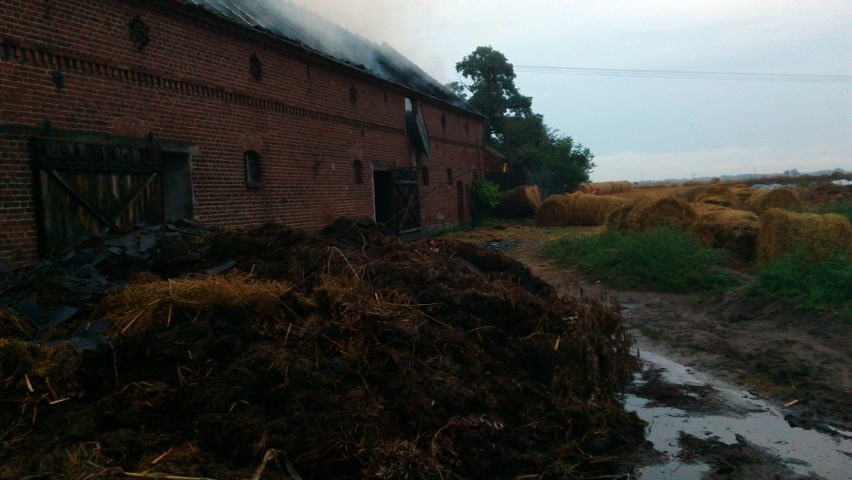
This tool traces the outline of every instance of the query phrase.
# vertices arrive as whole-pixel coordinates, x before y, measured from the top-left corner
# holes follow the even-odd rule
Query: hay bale
[[[526,218],[535,215],[541,205],[541,197],[539,189],[537,185],[523,185],[501,193],[499,207],[502,215],[508,218]]]
[[[614,181],[612,182],[601,182],[585,183],[580,185],[577,190],[582,193],[607,195],[615,193],[619,193],[629,191],[632,189],[632,184],[628,181]]]
[[[744,261],[753,261],[755,256],[759,219],[757,215],[752,212],[728,208],[716,205],[699,203],[694,205],[697,215],[694,231],[705,247],[714,248],[723,248],[732,252],[740,259]]]
[[[628,219],[633,208],[634,208],[635,204],[627,204],[612,211],[607,217],[605,224],[608,230],[609,229],[620,231],[630,231]]]
[[[609,214],[613,211],[625,205],[632,204],[632,201],[616,197],[592,195],[577,192],[569,195],[561,195],[549,197],[548,200],[555,197],[547,207],[548,211],[537,217],[537,223],[541,226],[595,226],[604,225]]]
[[[761,215],[766,211],[772,208],[778,208],[786,210],[800,210],[803,206],[802,201],[795,190],[784,188],[777,188],[777,189],[757,191],[750,196],[745,204],[746,209]]]
[[[732,189],[723,185],[716,185],[705,188],[695,196],[693,202],[714,205],[736,209],[741,208],[742,202]]]
[[[639,201],[635,205],[622,207],[612,212],[607,219],[606,224],[608,228],[624,231],[647,231],[659,226],[668,226],[684,230],[694,224],[697,215],[695,210],[689,203],[672,196],[660,198],[645,198]]]
[[[773,208],[766,211],[761,216],[757,241],[757,261],[770,261],[799,250],[810,258],[817,261],[823,260],[834,254],[842,254],[852,261],[852,228],[848,219],[841,215],[835,214],[822,215],[805,213],[795,213],[778,208]]]
[[[553,227],[556,226],[567,226],[570,215],[570,201],[567,195],[551,195],[544,200],[541,205],[536,214],[536,222],[537,226]]]

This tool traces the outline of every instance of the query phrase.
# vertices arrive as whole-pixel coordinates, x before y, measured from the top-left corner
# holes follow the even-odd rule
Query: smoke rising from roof
[[[382,78],[469,111],[474,111],[436,80],[386,43],[377,44],[338,25],[294,3],[284,0],[183,0],[188,3],[200,6],[239,23],[255,28],[266,30],[273,34],[302,45],[321,54],[370,72]]]

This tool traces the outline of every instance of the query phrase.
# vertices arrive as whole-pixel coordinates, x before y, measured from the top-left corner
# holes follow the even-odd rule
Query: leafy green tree
[[[542,114],[529,113],[506,118],[504,123],[503,150],[515,168],[520,166],[534,171],[540,170],[543,162],[551,149],[551,131],[544,123]]]
[[[532,98],[521,95],[514,82],[516,76],[512,65],[501,52],[495,50],[490,46],[480,46],[456,65],[456,70],[472,83],[463,86],[471,94],[467,99],[468,103],[486,116],[486,133],[502,146],[506,117],[531,113]]]
[[[532,98],[521,94],[515,84],[515,75],[513,66],[502,53],[489,46],[481,46],[456,64],[456,70],[468,81],[447,83],[448,88],[485,115],[487,139],[504,154],[515,168],[521,167],[533,171],[550,171],[559,177],[556,181],[573,189],[581,183],[589,180],[589,175],[594,166],[593,160],[594,156],[589,149],[574,141],[571,136],[564,136],[547,126],[542,116],[532,111]]]
[[[579,143],[575,144],[571,136],[561,136],[553,132],[551,140],[552,147],[543,161],[543,169],[552,172],[560,177],[559,181],[572,190],[577,188],[581,183],[589,181],[589,174],[595,165],[593,161],[594,157],[590,150]]]

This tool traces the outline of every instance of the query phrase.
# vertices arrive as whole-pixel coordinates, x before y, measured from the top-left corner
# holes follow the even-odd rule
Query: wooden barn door
[[[90,234],[122,231],[138,223],[157,224],[164,222],[164,209],[162,191],[162,162],[159,148],[130,141],[114,144],[103,142],[60,139],[34,139],[33,144],[39,205],[42,253],[53,253],[66,248],[79,238]]]
[[[393,208],[393,220],[392,224],[396,227],[396,232],[402,234],[416,231],[421,228],[419,193],[416,170],[412,169],[393,169],[391,173],[392,182],[391,197]]]

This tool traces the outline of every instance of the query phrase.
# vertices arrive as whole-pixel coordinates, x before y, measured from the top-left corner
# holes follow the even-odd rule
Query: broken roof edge
[[[317,58],[336,66],[344,68],[355,74],[392,86],[405,92],[409,97],[436,102],[457,111],[484,119],[484,115],[426,73],[418,66],[406,58],[385,42],[381,46],[335,25],[349,34],[360,38],[374,47],[373,53],[389,52],[405,61],[406,67],[415,71],[417,78],[427,84],[428,89],[420,89],[384,76],[362,64],[334,56],[310,46],[298,39],[281,35],[251,19],[258,25],[252,25],[242,18],[238,21],[212,7],[209,2],[214,1],[220,5],[228,5],[228,0],[166,0],[167,3],[179,5],[196,13],[210,16],[226,23],[231,27],[261,35],[276,44],[283,45],[299,51],[306,56]],[[447,96],[446,99],[424,90],[440,91]],[[142,3],[150,5],[149,1]]]

